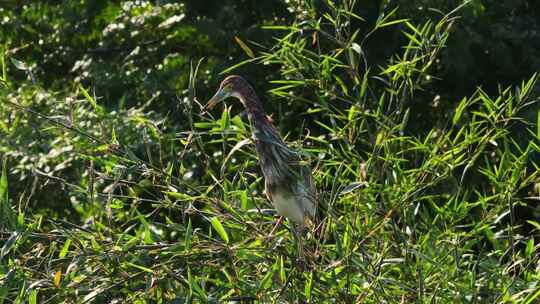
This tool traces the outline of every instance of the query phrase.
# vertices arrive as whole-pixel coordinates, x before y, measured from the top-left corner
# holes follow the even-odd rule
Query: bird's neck
[[[270,184],[290,184],[291,179],[295,178],[288,165],[291,159],[296,159],[296,153],[287,147],[280,136],[278,131],[270,122],[266,116],[261,103],[251,87],[245,87],[242,92],[238,96],[248,112],[248,116],[252,127],[254,142],[258,153],[261,168],[265,177]]]
[[[256,94],[251,86],[247,85],[236,95],[240,100],[246,109],[250,121],[254,129],[260,129],[267,125],[271,125],[266,116],[260,100]]]
[[[241,101],[245,107],[252,127],[253,136],[258,150],[262,152],[262,150],[266,150],[269,145],[276,147],[284,146],[283,142],[277,130],[270,122],[265,114],[262,104],[257,96],[251,86],[247,85],[242,90],[237,96]],[[266,153],[259,153],[263,158],[269,156],[269,150]],[[265,160],[261,160],[261,164],[265,164]]]

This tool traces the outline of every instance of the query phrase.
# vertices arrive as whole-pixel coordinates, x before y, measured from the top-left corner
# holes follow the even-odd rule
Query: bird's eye
[[[226,84],[228,85],[225,85],[222,89],[224,93],[228,93],[232,92],[232,86],[230,84]]]

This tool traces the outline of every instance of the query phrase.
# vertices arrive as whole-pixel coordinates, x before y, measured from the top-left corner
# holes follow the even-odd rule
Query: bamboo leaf
[[[366,186],[369,184],[366,182],[354,182],[352,183],[351,183],[342,189],[339,194],[342,195],[352,192],[357,189],[364,186]]]
[[[53,278],[54,287],[55,285],[58,289],[60,287],[61,277],[62,273],[61,270],[57,270],[55,273],[54,280]]]
[[[37,304],[37,296],[38,290],[36,289],[32,289],[30,293],[29,300],[29,304]]]
[[[94,99],[85,88],[81,85],[79,87],[82,92],[83,95],[86,99],[92,106],[96,111],[97,109],[97,104],[95,100]]]
[[[460,119],[464,109],[466,108],[467,104],[467,99],[465,96],[460,102],[457,107],[455,111],[455,113],[453,117],[453,124],[456,125],[459,120]]]
[[[129,262],[126,262],[126,265],[128,265],[138,269],[149,273],[153,273],[153,270],[149,268],[139,265]]]
[[[236,69],[246,64],[254,62],[262,58],[263,57],[257,57],[255,58],[247,59],[227,68],[219,73],[221,75],[227,74]]]
[[[59,258],[64,258],[66,255],[69,249],[71,243],[71,239],[68,238],[64,244],[64,245],[59,254]]]
[[[192,201],[197,198],[185,193],[169,191],[163,191],[161,192],[171,197],[180,201]]]
[[[220,126],[222,130],[226,130],[229,126],[229,112],[227,108],[226,107],[222,113],[222,115],[220,121]]]
[[[191,218],[188,219],[188,224],[186,229],[184,243],[184,249],[186,252],[190,250],[191,249],[192,239],[192,225]]]
[[[234,37],[234,38],[238,44],[251,59],[255,58],[255,55],[253,51],[237,36]]]
[[[10,60],[12,63],[17,69],[25,71],[29,69],[29,68],[26,63],[17,59],[11,57]]]
[[[14,211],[11,207],[9,201],[8,180],[7,165],[7,158],[4,156],[2,168],[2,173],[0,179],[0,228],[7,228],[11,230],[15,229],[16,223],[16,215]]]
[[[213,227],[218,233],[225,243],[229,244],[229,238],[227,233],[220,221],[217,217],[213,217],[211,220],[211,223]]]

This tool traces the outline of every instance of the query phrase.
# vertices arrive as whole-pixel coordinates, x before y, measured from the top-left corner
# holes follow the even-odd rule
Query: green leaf
[[[539,290],[533,294],[532,292],[523,303],[526,304],[530,304],[534,301],[540,298],[540,290]],[[536,303],[538,302],[533,302]]]
[[[7,158],[4,156],[2,168],[2,173],[0,179],[0,228],[6,228],[13,231],[16,227],[16,215],[9,203],[9,197],[7,171]]]
[[[81,90],[83,95],[87,101],[91,104],[94,109],[96,113],[100,115],[103,114],[103,109],[98,105],[96,101],[82,85],[79,85],[79,89]]]
[[[240,130],[245,131],[246,129],[245,125],[240,116],[238,114],[231,119],[232,124],[240,129]]]
[[[540,111],[538,111],[537,116],[537,132],[536,136],[538,140],[539,139],[540,141]]]
[[[153,270],[149,268],[139,265],[129,262],[125,262],[127,263],[125,264],[138,269],[149,273],[153,273]]]
[[[222,113],[222,115],[220,121],[220,126],[222,130],[224,130],[228,129],[229,125],[229,113],[228,109],[224,109]]]
[[[366,182],[355,182],[351,183],[345,187],[340,191],[339,195],[343,195],[352,192],[357,189],[363,186],[367,186],[369,184]]]
[[[223,240],[228,244],[229,242],[229,238],[227,233],[220,221],[217,217],[213,217],[211,220],[211,223],[213,227],[218,233]]]
[[[395,20],[386,22],[379,24],[378,25],[379,28],[385,27],[401,23],[407,22],[410,19],[397,19],[399,20]]]
[[[246,64],[254,62],[262,58],[263,57],[255,57],[257,58],[247,59],[236,64],[227,68],[219,73],[221,75],[227,74],[236,69]]]
[[[37,298],[38,290],[34,288],[34,289],[31,290],[30,295],[28,300],[29,302],[29,304],[37,304]]]
[[[188,194],[183,193],[179,192],[167,191],[161,191],[165,194],[171,197],[180,201],[192,201],[195,199],[197,199],[197,197],[194,197]]]
[[[534,251],[534,239],[532,238],[528,240],[527,243],[525,251],[525,255],[528,257],[531,257]]]
[[[2,169],[2,173],[0,179],[0,202],[6,202],[8,199],[8,189],[7,170],[7,158],[4,157],[3,162]]]
[[[241,207],[243,210],[247,210],[248,208],[248,199],[247,190],[244,190],[240,192],[240,197]]]
[[[388,21],[391,17],[397,13],[398,8],[397,7],[393,9],[393,10],[386,14],[380,16],[376,23],[375,28],[380,28],[389,26],[401,23],[405,23],[410,19],[400,19],[389,21]]]
[[[69,237],[64,244],[64,245],[59,254],[59,258],[61,259],[65,257],[66,256],[69,249],[71,243],[71,239]]]
[[[17,59],[11,57],[10,60],[12,63],[17,69],[25,71],[29,69],[29,68],[26,63]]]
[[[192,239],[192,225],[191,218],[188,219],[188,224],[186,229],[184,241],[184,249],[186,252],[190,250],[191,249]]]
[[[534,226],[536,230],[540,230],[540,223],[536,222],[537,221],[527,220],[527,224],[528,223],[533,226]]]
[[[370,69],[368,68],[364,73],[362,77],[362,82],[360,90],[360,96],[361,98],[365,98],[367,89],[368,87],[368,82]]]
[[[101,245],[98,243],[94,237],[93,237],[89,240],[91,240],[92,249],[97,252],[101,251],[102,249]]]
[[[465,109],[468,103],[466,102],[468,101],[466,97],[464,97],[460,102],[457,107],[455,111],[455,113],[453,117],[453,124],[456,125],[459,120],[460,119],[464,109]]]
[[[313,278],[313,272],[310,272],[307,274],[307,278],[305,279],[304,292],[305,293],[307,302],[311,302],[311,297]]]
[[[276,267],[275,268],[276,264],[274,264],[274,266],[270,269],[272,270],[267,271],[265,275],[260,282],[258,290],[261,292],[266,290],[269,288],[270,288],[275,271]],[[276,263],[278,262],[277,260]]]
[[[255,58],[255,54],[254,53],[239,37],[235,36],[234,38],[235,40],[238,44],[250,58]]]
[[[282,283],[285,283],[287,279],[284,265],[284,261],[283,256],[280,256],[279,259],[279,263],[280,279]]]
[[[191,273],[191,268],[188,267],[188,279],[190,290],[191,292],[195,291],[198,295],[206,299],[207,297],[206,293],[204,291],[196,280]]]
[[[5,59],[5,51],[3,47],[0,51],[1,52],[0,57],[0,62],[2,74],[0,80],[3,82],[7,82],[7,69]],[[1,294],[0,297],[1,299]]]
[[[213,122],[197,122],[199,123],[194,123],[194,127],[198,129],[212,129],[216,127],[217,125],[217,123]]]

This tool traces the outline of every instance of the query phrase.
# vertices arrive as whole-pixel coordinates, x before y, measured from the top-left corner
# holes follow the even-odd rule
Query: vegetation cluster
[[[540,302],[540,172],[540,84],[540,6],[533,0],[473,0],[269,1],[235,0],[213,1],[4,1],[0,5],[0,303],[191,303],[288,302],[331,303],[531,303]],[[305,272],[295,266],[295,242],[286,222],[276,227],[277,215],[263,193],[264,186],[243,107],[232,101],[205,115],[200,108],[227,74],[241,74],[252,83],[286,142],[308,158],[321,196],[320,237],[306,234],[310,261]]]

